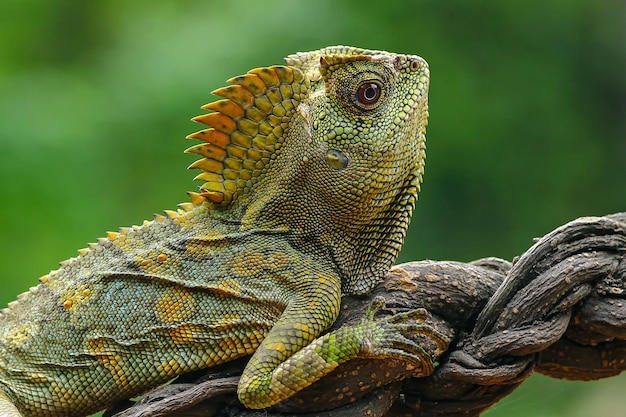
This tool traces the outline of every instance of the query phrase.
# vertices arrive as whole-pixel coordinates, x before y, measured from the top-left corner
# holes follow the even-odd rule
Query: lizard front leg
[[[397,359],[406,362],[414,371],[416,376],[426,376],[433,372],[435,359],[428,354],[412,339],[411,335],[426,335],[435,341],[444,352],[447,343],[446,337],[422,322],[429,316],[422,308],[374,320],[374,315],[384,304],[383,298],[375,298],[364,318],[356,324],[345,326],[316,339],[321,323],[330,318],[334,319],[339,306],[339,300],[336,305],[333,297],[314,298],[303,297],[289,305],[246,366],[238,386],[239,399],[245,406],[256,409],[269,407],[290,397],[334,370],[341,364],[355,358]],[[316,296],[329,293],[325,291],[316,291]]]
[[[289,301],[284,311],[253,355],[244,370],[238,386],[238,394],[241,402],[249,408],[266,408],[285,399],[309,385],[325,374],[306,375],[307,364],[301,359],[293,363],[290,359],[314,340],[336,320],[339,311],[341,299],[341,285],[339,277],[335,274],[316,271],[315,276],[308,273],[296,274],[299,283],[294,293],[287,295]]]

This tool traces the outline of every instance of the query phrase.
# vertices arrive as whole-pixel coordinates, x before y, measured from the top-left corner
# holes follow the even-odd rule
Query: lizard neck
[[[421,169],[409,170],[407,177],[380,183],[378,188],[367,195],[362,195],[352,203],[346,204],[344,191],[339,187],[327,186],[308,165],[319,166],[321,159],[325,158],[327,150],[320,146],[317,152],[310,153],[297,170],[284,172],[270,182],[260,184],[246,204],[242,204],[232,208],[240,222],[240,230],[262,229],[267,230],[281,230],[295,240],[299,249],[310,251],[326,256],[330,255],[341,276],[343,294],[360,294],[369,292],[382,278],[395,261],[402,245],[416,200],[421,178]],[[354,172],[355,185],[347,187],[356,188],[361,172]],[[343,184],[332,179],[326,183]]]

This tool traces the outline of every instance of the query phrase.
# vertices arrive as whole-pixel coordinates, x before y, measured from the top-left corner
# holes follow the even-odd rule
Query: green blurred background
[[[422,55],[430,63],[432,75],[430,99],[431,109],[425,182],[401,261],[429,258],[466,261],[485,256],[513,257],[523,252],[534,238],[575,217],[626,211],[626,3],[617,0],[405,1],[193,1],[172,2],[99,0],[3,0],[0,4],[0,204],[1,306],[90,241],[122,225],[137,224],[154,213],[186,200],[185,190],[194,190],[193,173],[184,169],[194,158],[181,152],[189,143],[181,138],[200,127],[188,121],[226,79],[255,67],[277,64],[289,53],[342,44]],[[487,416],[625,416],[624,376],[594,383],[569,383],[536,376],[488,412]]]

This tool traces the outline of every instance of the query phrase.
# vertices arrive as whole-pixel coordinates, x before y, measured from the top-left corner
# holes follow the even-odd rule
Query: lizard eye
[[[370,106],[376,103],[379,99],[381,95],[381,89],[380,85],[372,81],[366,81],[359,85],[356,94],[356,100],[358,104],[366,106]]]

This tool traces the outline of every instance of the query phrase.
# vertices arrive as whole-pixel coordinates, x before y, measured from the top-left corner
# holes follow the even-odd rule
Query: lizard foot
[[[383,297],[376,297],[371,303],[365,316],[360,323],[364,332],[362,340],[361,351],[359,356],[380,359],[395,359],[405,362],[408,368],[414,368],[417,377],[427,376],[433,372],[436,359],[447,347],[449,339],[426,321],[431,317],[427,310],[420,308],[377,319],[373,316],[384,307],[385,301]]]

